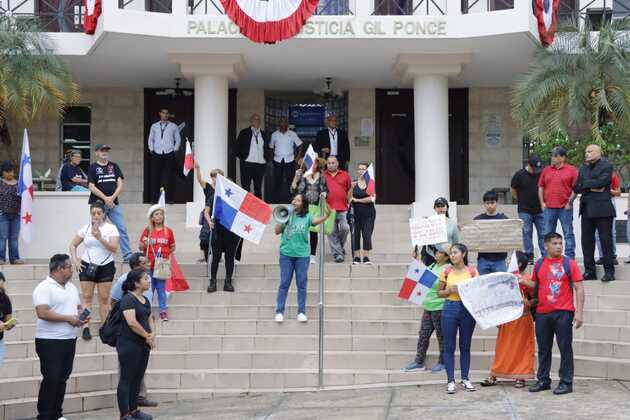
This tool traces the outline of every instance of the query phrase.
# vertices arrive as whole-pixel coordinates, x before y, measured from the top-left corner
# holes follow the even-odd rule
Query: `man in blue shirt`
[[[142,252],[136,252],[131,255],[129,259],[129,265],[131,269],[141,268],[148,272],[150,271],[150,264],[148,259]],[[128,273],[124,273],[113,285],[111,291],[111,304],[112,306],[121,300],[123,295],[122,286],[127,277]],[[147,398],[147,390],[143,377],[143,379],[140,385],[140,389],[138,399],[138,406],[149,407],[154,407],[158,405],[158,403]],[[149,289],[143,293],[143,294],[148,301],[152,302],[153,293],[150,287]]]

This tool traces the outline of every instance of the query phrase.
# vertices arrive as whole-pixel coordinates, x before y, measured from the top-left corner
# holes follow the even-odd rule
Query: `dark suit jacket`
[[[591,165],[585,164],[580,167],[579,174],[574,187],[574,192],[582,195],[580,203],[580,213],[581,217],[594,218],[615,217],[616,213],[612,200],[610,190],[612,179],[613,167],[607,160],[601,159]],[[604,188],[604,192],[596,192],[590,190],[592,189],[600,189]]]
[[[350,145],[347,133],[345,131],[337,129],[338,149],[338,158],[341,168],[344,168],[350,159]],[[321,151],[324,147],[330,149],[330,141],[328,128],[318,131],[314,148],[320,157],[323,157]]]
[[[247,127],[239,132],[236,142],[235,153],[238,158],[243,162],[248,157],[249,153],[252,136],[252,132],[251,127]],[[270,139],[264,130],[261,130],[261,136],[264,142],[264,157],[268,163],[272,156],[272,149],[269,148],[270,143]]]

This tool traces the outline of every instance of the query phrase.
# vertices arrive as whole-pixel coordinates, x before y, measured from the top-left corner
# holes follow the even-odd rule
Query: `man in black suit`
[[[318,132],[314,148],[320,157],[325,158],[329,156],[336,156],[341,169],[347,170],[347,166],[350,159],[350,145],[347,133],[345,131],[337,129],[337,120],[335,116],[329,116],[327,119],[327,126],[329,127]]]
[[[595,245],[595,230],[599,233],[604,255],[603,258],[605,274],[601,281],[608,282],[614,280],[614,258],[612,234],[612,221],[616,215],[611,196],[611,187],[613,167],[609,162],[601,157],[602,151],[598,145],[588,145],[585,152],[585,164],[581,166],[574,188],[575,194],[582,194],[580,204],[581,225],[582,229],[581,237],[585,271],[583,276],[584,280],[596,280],[596,268],[594,255]]]
[[[266,163],[269,159],[270,151],[270,141],[264,130],[260,129],[261,123],[261,116],[256,113],[251,116],[251,126],[240,131],[237,138],[235,152],[240,161],[240,168],[241,184],[247,191],[251,191],[251,186],[252,180],[254,185],[254,193],[257,197],[262,198],[262,188],[263,180],[266,168]]]

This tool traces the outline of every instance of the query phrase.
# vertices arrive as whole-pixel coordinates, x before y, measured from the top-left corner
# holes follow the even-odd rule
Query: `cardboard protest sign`
[[[519,219],[507,219],[503,220],[475,220],[468,224],[464,225],[460,233],[459,241],[467,245],[469,251],[488,252],[507,252],[523,249],[522,228],[523,222]]]
[[[409,220],[412,245],[415,246],[419,246],[443,243],[448,241],[446,219],[445,215],[434,215],[427,218],[413,218]]]
[[[517,277],[510,273],[493,273],[464,281],[458,285],[458,293],[464,305],[482,329],[486,329],[507,323],[517,319],[522,316],[524,307]]]

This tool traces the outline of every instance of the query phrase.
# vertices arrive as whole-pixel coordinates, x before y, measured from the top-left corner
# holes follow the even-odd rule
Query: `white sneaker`
[[[476,389],[470,380],[466,379],[464,380],[462,380],[461,383],[465,391],[472,392],[476,391]]]
[[[297,321],[304,323],[308,321],[308,320],[307,316],[303,313],[299,313],[297,317]]]
[[[447,388],[446,392],[449,394],[453,394],[457,392],[457,390],[455,382],[450,382],[447,384]]]
[[[316,257],[315,256],[311,256],[310,259],[310,264],[316,264],[318,262]]]
[[[275,316],[275,322],[280,323],[282,323],[284,321],[284,317],[282,313],[277,313]]]

